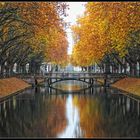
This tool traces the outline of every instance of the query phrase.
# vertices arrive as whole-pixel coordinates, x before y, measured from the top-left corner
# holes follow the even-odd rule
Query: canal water
[[[98,138],[125,137],[140,137],[140,102],[138,99],[134,99],[124,95],[119,91],[115,89],[102,87],[95,84],[96,85],[87,89],[88,85],[77,81],[64,81],[60,83],[56,83],[53,85],[55,88],[50,88],[42,84],[40,87],[27,89],[17,95],[0,102],[0,137],[14,137],[43,138],[94,138]],[[54,89],[58,88],[58,90]]]

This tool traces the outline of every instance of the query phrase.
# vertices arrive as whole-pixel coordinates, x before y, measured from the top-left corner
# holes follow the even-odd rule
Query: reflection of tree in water
[[[85,99],[85,96],[80,96],[80,100],[75,95],[74,100],[74,101],[78,108],[79,108],[80,118],[80,124],[85,133],[85,137],[139,137],[140,135],[140,127],[139,108],[139,104],[137,101],[130,99],[127,97],[122,95],[116,94],[110,94],[104,93],[99,90],[100,92],[97,94],[90,96],[88,95]]]
[[[56,137],[57,133],[59,133],[66,127],[65,108],[65,97],[57,96],[51,96],[43,94],[39,91],[35,93],[34,98],[28,98],[22,101],[22,97],[14,99],[15,100],[10,100],[0,105],[1,109],[0,116],[0,136],[10,136],[21,137],[19,136],[26,137]],[[7,115],[5,117],[5,111]]]
[[[77,107],[79,113],[80,119],[80,127],[78,124],[75,132],[77,136],[75,137],[80,137],[83,132],[85,137],[131,137],[131,136],[135,137],[140,136],[140,119],[139,115],[140,110],[139,106],[140,106],[138,102],[121,95],[116,94],[113,90],[107,89],[108,94],[103,92],[103,88],[93,88],[89,94],[72,95],[74,99],[74,103]],[[49,95],[39,90],[34,94],[28,89],[29,93],[19,95],[16,97],[10,98],[10,100],[4,101],[0,106],[0,136],[6,136],[13,137],[11,136],[22,137],[55,137],[59,134],[63,132],[67,125],[65,113],[66,107],[65,109],[67,95]],[[81,128],[82,130],[78,129]]]

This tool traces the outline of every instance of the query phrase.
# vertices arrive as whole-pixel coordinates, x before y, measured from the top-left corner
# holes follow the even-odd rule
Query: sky
[[[66,22],[70,22],[70,25],[72,25],[76,24],[76,20],[78,16],[80,16],[84,14],[84,10],[85,10],[84,4],[88,3],[86,2],[67,2],[69,6],[69,10],[67,10],[67,13],[68,15],[65,19]],[[72,32],[70,28],[66,29],[69,45],[68,50],[68,54],[71,54],[72,53],[73,41],[72,36]]]

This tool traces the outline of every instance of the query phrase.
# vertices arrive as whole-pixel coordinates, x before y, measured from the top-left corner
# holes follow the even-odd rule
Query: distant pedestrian
[[[35,80],[34,85],[37,86],[38,82],[36,78],[34,78],[34,82]]]

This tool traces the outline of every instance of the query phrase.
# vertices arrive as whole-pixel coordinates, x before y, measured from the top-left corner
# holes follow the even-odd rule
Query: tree
[[[122,61],[126,56],[128,54],[127,45],[131,39],[130,34],[139,30],[140,28],[140,13],[140,3],[136,2],[111,2],[113,3],[107,2],[88,2],[86,5],[86,10],[83,16],[77,19],[77,25],[74,25],[72,28],[74,34],[75,44],[72,56],[74,64],[76,64],[80,66],[87,66],[91,65],[95,63],[101,63],[103,59],[106,59],[105,64],[108,70],[109,68],[110,70],[110,63],[112,63],[106,60],[109,59],[110,55],[114,57],[112,58],[119,63],[119,65],[125,69],[127,69],[125,65]],[[79,56],[84,56],[82,57]]]
[[[37,68],[37,70],[43,61],[49,61],[54,62],[60,64],[66,63],[67,53],[67,44],[66,35],[64,32],[63,15],[66,16],[66,12],[65,11],[67,7],[66,3],[62,2],[31,2],[27,3],[23,2],[16,2],[12,3],[8,2],[3,2],[5,3],[0,3],[0,16],[1,14],[0,21],[0,58],[1,74],[7,69],[7,71],[13,67],[14,63],[16,63],[25,70],[25,65],[29,62],[31,69]],[[34,62],[34,68],[31,68],[31,66]],[[14,58],[14,51],[16,56]],[[51,55],[48,54],[51,53]]]

